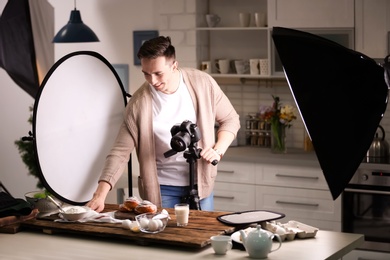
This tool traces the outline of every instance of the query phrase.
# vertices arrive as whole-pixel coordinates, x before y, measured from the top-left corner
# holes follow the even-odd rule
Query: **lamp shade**
[[[57,33],[53,40],[54,43],[62,43],[83,42],[98,42],[99,40],[95,33],[86,25],[82,21],[80,11],[75,9],[71,11],[70,18],[69,22]]]

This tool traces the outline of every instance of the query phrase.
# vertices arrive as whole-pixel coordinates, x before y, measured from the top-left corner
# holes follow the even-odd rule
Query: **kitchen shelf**
[[[225,77],[231,78],[250,79],[285,79],[284,75],[259,75],[241,74],[229,74],[211,73],[213,74],[209,74],[214,78],[227,78]]]
[[[265,26],[261,27],[257,27],[252,16],[254,12],[266,12],[268,0],[235,0],[226,5],[225,1],[217,0],[210,0],[205,3],[199,2],[199,10],[205,10],[209,13],[214,13],[220,15],[221,21],[216,27],[208,27],[204,19],[198,18],[195,29],[198,33],[197,35],[199,48],[198,49],[197,57],[199,65],[204,61],[211,61],[211,76],[216,79],[239,79],[242,85],[248,81],[262,81],[285,80],[285,73],[273,72],[272,41],[271,37],[272,27]],[[224,74],[217,73],[218,69],[216,68],[215,61],[220,59],[226,59],[232,61],[239,60],[264,59],[268,59],[268,73],[253,75],[249,74],[236,74],[232,73]],[[249,27],[240,26],[239,20],[237,15],[241,12],[251,13],[251,22]],[[236,71],[233,66],[230,72]],[[240,11],[237,11],[238,6]]]
[[[241,31],[255,30],[268,31],[269,28],[267,27],[197,27],[196,30],[209,31],[224,31],[222,30],[230,31],[234,30]]]

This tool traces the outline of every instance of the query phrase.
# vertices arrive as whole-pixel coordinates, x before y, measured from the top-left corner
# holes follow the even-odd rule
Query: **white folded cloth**
[[[88,222],[96,222],[115,223],[122,223],[123,221],[124,220],[116,219],[114,216],[115,212],[111,212],[99,213],[93,210],[89,210],[85,216],[83,218],[76,221],[70,221],[64,218],[64,216],[60,213],[59,212],[60,219],[53,220],[56,222],[81,222],[79,223]]]

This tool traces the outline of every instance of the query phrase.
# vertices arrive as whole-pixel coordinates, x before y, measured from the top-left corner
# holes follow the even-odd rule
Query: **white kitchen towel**
[[[91,211],[88,211],[85,217],[79,220],[75,221],[70,221],[64,218],[61,213],[59,213],[60,219],[53,220],[56,222],[77,222],[81,223],[88,222],[97,222],[116,223],[122,223],[123,221],[124,220],[117,219],[114,217],[114,213],[116,212],[111,212],[99,213],[93,210],[89,210]]]

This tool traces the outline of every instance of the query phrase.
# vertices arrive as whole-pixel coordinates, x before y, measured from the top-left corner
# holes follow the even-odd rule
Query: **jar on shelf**
[[[266,132],[265,134],[264,143],[264,147],[270,147],[271,145],[271,136],[270,132]]]
[[[259,132],[258,135],[258,141],[257,145],[261,147],[264,147],[264,143],[265,137],[264,132]]]
[[[246,145],[251,145],[251,141],[252,135],[251,137],[251,132],[246,132],[245,135]]]
[[[258,133],[256,132],[251,132],[251,146],[257,146],[258,140]]]

